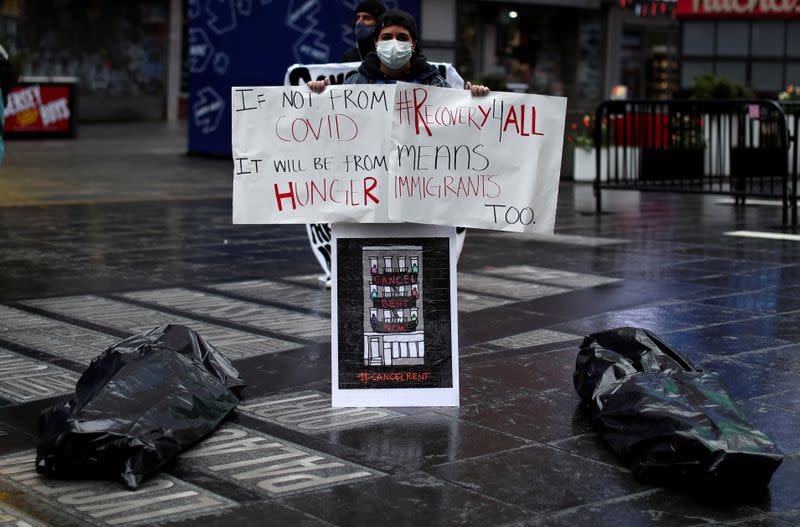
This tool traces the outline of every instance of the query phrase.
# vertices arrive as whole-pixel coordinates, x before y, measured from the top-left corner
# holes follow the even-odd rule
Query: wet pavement
[[[687,525],[702,524],[800,526],[800,242],[726,236],[730,230],[779,231],[780,207],[762,206],[737,209],[715,196],[606,191],[604,215],[595,217],[590,185],[561,184],[555,238],[470,230],[459,265],[461,408],[330,409],[329,293],[316,282],[317,269],[302,226],[231,226],[229,162],[180,156],[186,137],[166,125],[85,126],[77,142],[9,142],[7,164],[0,171],[0,487],[0,524],[21,525],[220,525]],[[624,325],[648,327],[701,365],[722,375],[731,393],[754,424],[770,435],[787,456],[766,492],[737,503],[718,503],[672,488],[654,487],[637,482],[593,431],[571,384],[575,358],[583,334]],[[36,476],[32,462],[38,412],[66,398],[89,361],[116,340],[167,322],[188,324],[231,358],[249,385],[231,421],[135,493],[111,482],[60,482]]]

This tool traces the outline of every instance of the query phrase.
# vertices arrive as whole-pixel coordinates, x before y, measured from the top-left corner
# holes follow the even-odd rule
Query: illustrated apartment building
[[[389,246],[385,247],[364,247],[362,260],[364,281],[364,365],[369,366],[424,365],[424,326],[422,304],[422,246]]]

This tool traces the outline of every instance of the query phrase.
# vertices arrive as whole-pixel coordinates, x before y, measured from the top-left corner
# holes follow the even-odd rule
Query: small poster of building
[[[456,305],[455,232],[454,228],[417,225],[333,225],[332,302],[333,406],[441,406],[458,404],[457,319]]]
[[[364,293],[364,367],[400,365],[424,365],[424,328],[423,313],[420,309],[423,271],[422,264],[422,246],[400,245],[362,247],[365,282]]]

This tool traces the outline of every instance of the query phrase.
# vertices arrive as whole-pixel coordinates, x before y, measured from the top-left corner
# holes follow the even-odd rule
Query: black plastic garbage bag
[[[717,374],[703,371],[647,330],[635,328],[619,328],[586,336],[580,348],[573,377],[576,391],[593,412],[593,423],[613,450],[630,466],[638,479],[652,483],[685,485],[706,490],[765,488],[784,456],[768,436],[754,428],[729,396]]]
[[[237,370],[217,351],[193,330],[179,325],[167,325],[126,339],[112,346],[93,361],[77,382],[74,398],[65,404],[48,409],[40,415],[36,465],[38,472],[60,478],[121,479],[129,489],[135,489],[144,477],[157,470],[183,450],[208,434],[237,406],[237,393],[245,385]]]

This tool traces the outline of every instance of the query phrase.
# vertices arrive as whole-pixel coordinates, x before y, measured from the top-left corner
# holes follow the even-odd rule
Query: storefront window
[[[575,93],[578,70],[578,43],[580,10],[547,6],[534,6],[512,3],[465,1],[460,4],[458,70],[494,89],[564,96]],[[601,47],[598,27],[597,23],[584,38],[585,48],[595,45],[588,51],[579,77],[584,91],[591,92],[593,82],[599,85],[601,68],[598,54],[592,55],[592,51]]]
[[[21,72],[26,75],[45,76],[73,76],[79,78],[81,93],[104,95],[162,95],[164,91],[167,23],[167,2],[162,2],[89,3],[76,0],[26,0],[23,5],[25,21],[20,36],[22,47],[27,49],[28,59]]]
[[[784,55],[784,26],[782,23],[768,22],[754,22],[752,26],[752,47],[751,54],[755,57],[779,57]]]
[[[682,63],[681,74],[681,86],[685,88],[689,88],[693,85],[695,77],[711,73],[713,70],[713,62],[709,61],[700,61],[684,59]]]
[[[624,33],[621,54],[621,73],[620,77],[621,83],[627,87],[629,97],[637,98],[643,96],[642,81],[643,77],[642,62],[642,45],[640,33]]]
[[[800,63],[794,63],[787,65],[786,73],[786,83],[796,85],[794,86],[800,85]]]
[[[784,86],[783,81],[783,68],[781,63],[753,63],[752,68],[752,82],[751,87],[757,91],[778,91],[782,90]]]
[[[683,49],[685,54],[698,55],[712,55],[714,51],[714,26],[713,22],[688,22],[684,24],[683,33]]]
[[[593,101],[598,100],[603,97],[602,72],[603,58],[601,52],[603,48],[602,43],[602,27],[598,14],[585,14],[581,19],[581,24],[578,39],[578,57],[576,77],[576,94],[579,99]]]
[[[749,25],[745,23],[731,22],[733,23],[720,24],[717,30],[716,43],[717,56],[744,56],[748,54],[749,31]]]
[[[787,55],[791,57],[800,57],[800,22],[791,22],[787,24]]]
[[[717,77],[726,78],[731,81],[738,83],[745,84],[747,83],[747,79],[746,62],[740,61],[733,62],[717,62],[715,70]]]
[[[800,64],[800,22],[773,20],[721,20],[709,22],[687,21],[683,23],[683,48],[681,70],[681,84],[683,88],[691,89],[695,75],[710,74],[746,85],[760,95],[773,97],[789,83],[797,82],[797,75]],[[715,46],[710,51],[698,46],[699,36],[698,28],[703,28],[711,34],[715,34]]]

